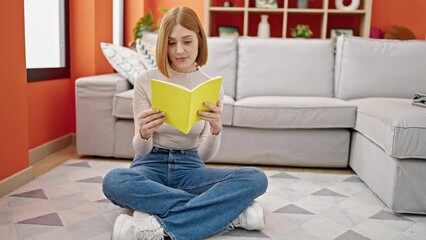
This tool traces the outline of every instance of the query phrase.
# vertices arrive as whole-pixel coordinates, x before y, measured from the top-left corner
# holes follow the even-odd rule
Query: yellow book
[[[198,111],[208,111],[209,109],[204,106],[205,101],[216,105],[218,99],[223,79],[222,77],[218,76],[202,83],[190,90],[182,86],[169,82],[153,79],[151,81],[151,86],[152,108],[157,109],[165,113],[166,119],[166,123],[186,134],[189,132],[195,123],[201,120],[198,116]]]

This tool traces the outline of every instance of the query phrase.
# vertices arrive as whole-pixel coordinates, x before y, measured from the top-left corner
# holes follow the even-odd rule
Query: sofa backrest
[[[393,40],[382,40],[340,36],[337,41],[335,75],[335,87],[336,97],[343,99],[350,99],[370,97],[388,97],[411,98],[415,92],[426,92],[426,41],[411,40],[407,41]]]
[[[202,67],[203,71],[212,77],[220,75],[224,78],[223,83],[225,94],[235,99],[235,93],[237,61],[237,43],[236,39],[227,38],[211,37],[207,38],[208,46],[208,60],[206,65]]]
[[[309,39],[275,39],[245,38],[243,37],[238,39],[238,64],[236,94],[236,99],[253,96],[312,96],[333,97],[333,85],[334,65],[333,46],[331,40]]]

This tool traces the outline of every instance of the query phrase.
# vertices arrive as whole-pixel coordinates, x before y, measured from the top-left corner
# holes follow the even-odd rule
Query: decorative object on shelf
[[[295,38],[310,38],[313,34],[313,33],[310,28],[309,25],[299,24],[296,27],[291,29],[291,36]]]
[[[240,37],[239,36],[239,29],[238,27],[230,26],[220,26],[218,27],[219,37],[236,38]]]
[[[377,39],[382,39],[384,35],[383,31],[380,28],[376,27],[371,27],[370,30],[370,38]]]
[[[344,0],[335,0],[336,9],[346,11],[352,11],[358,9],[360,5],[360,0],[351,0],[351,2],[348,6],[344,5]]]
[[[233,7],[233,3],[229,1],[226,1],[223,3],[223,7]]]
[[[330,38],[334,39],[341,35],[352,36],[353,36],[354,32],[353,29],[349,28],[342,28],[336,29],[338,28],[333,28],[331,29],[330,30]]]
[[[350,28],[341,28],[339,29],[334,28],[330,29],[330,38],[332,41],[334,46],[334,50],[336,48],[337,38],[338,37],[342,35],[351,36],[353,36],[354,30]]]
[[[384,39],[388,39],[405,40],[409,40],[416,39],[416,36],[409,28],[401,26],[394,25],[396,26],[392,26],[384,35]]]
[[[268,15],[264,14],[261,15],[261,20],[258,26],[258,37],[263,38],[269,38],[270,36],[270,25],[268,21]]]
[[[301,9],[308,8],[309,4],[309,0],[297,0],[297,8]]]
[[[256,0],[256,8],[278,8],[277,0]]]

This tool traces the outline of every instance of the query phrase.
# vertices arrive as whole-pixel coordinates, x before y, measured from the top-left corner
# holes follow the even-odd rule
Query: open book
[[[182,86],[172,83],[155,79],[151,80],[152,109],[157,109],[165,113],[166,119],[166,123],[176,128],[182,132],[187,134],[195,123],[201,120],[198,116],[198,111],[209,111],[209,109],[203,105],[207,102],[214,104],[217,104],[217,102],[222,83],[223,78],[219,76],[204,82],[190,90]]]

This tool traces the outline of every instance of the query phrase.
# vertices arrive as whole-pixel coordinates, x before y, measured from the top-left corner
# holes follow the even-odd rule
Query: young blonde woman
[[[156,49],[156,60],[158,68],[152,69],[140,75],[135,83],[133,105],[135,129],[133,144],[136,154],[129,169],[114,169],[105,176],[103,190],[106,196],[116,205],[134,210],[133,217],[123,214],[117,217],[113,231],[112,239],[162,239],[166,236],[177,240],[203,239],[220,233],[227,229],[239,227],[251,230],[262,230],[265,225],[262,207],[254,200],[267,190],[267,178],[261,170],[253,167],[225,169],[211,168],[206,167],[204,162],[214,157],[219,148],[221,135],[223,129],[221,118],[223,98],[223,88],[217,104],[204,103],[211,111],[200,111],[199,115],[202,120],[195,124],[187,135],[164,123],[165,119],[164,113],[151,108],[150,99],[150,79],[158,79],[175,83],[190,89],[209,79],[199,68],[207,62],[207,46],[206,37],[196,13],[188,7],[176,7],[168,11],[161,22]]]

